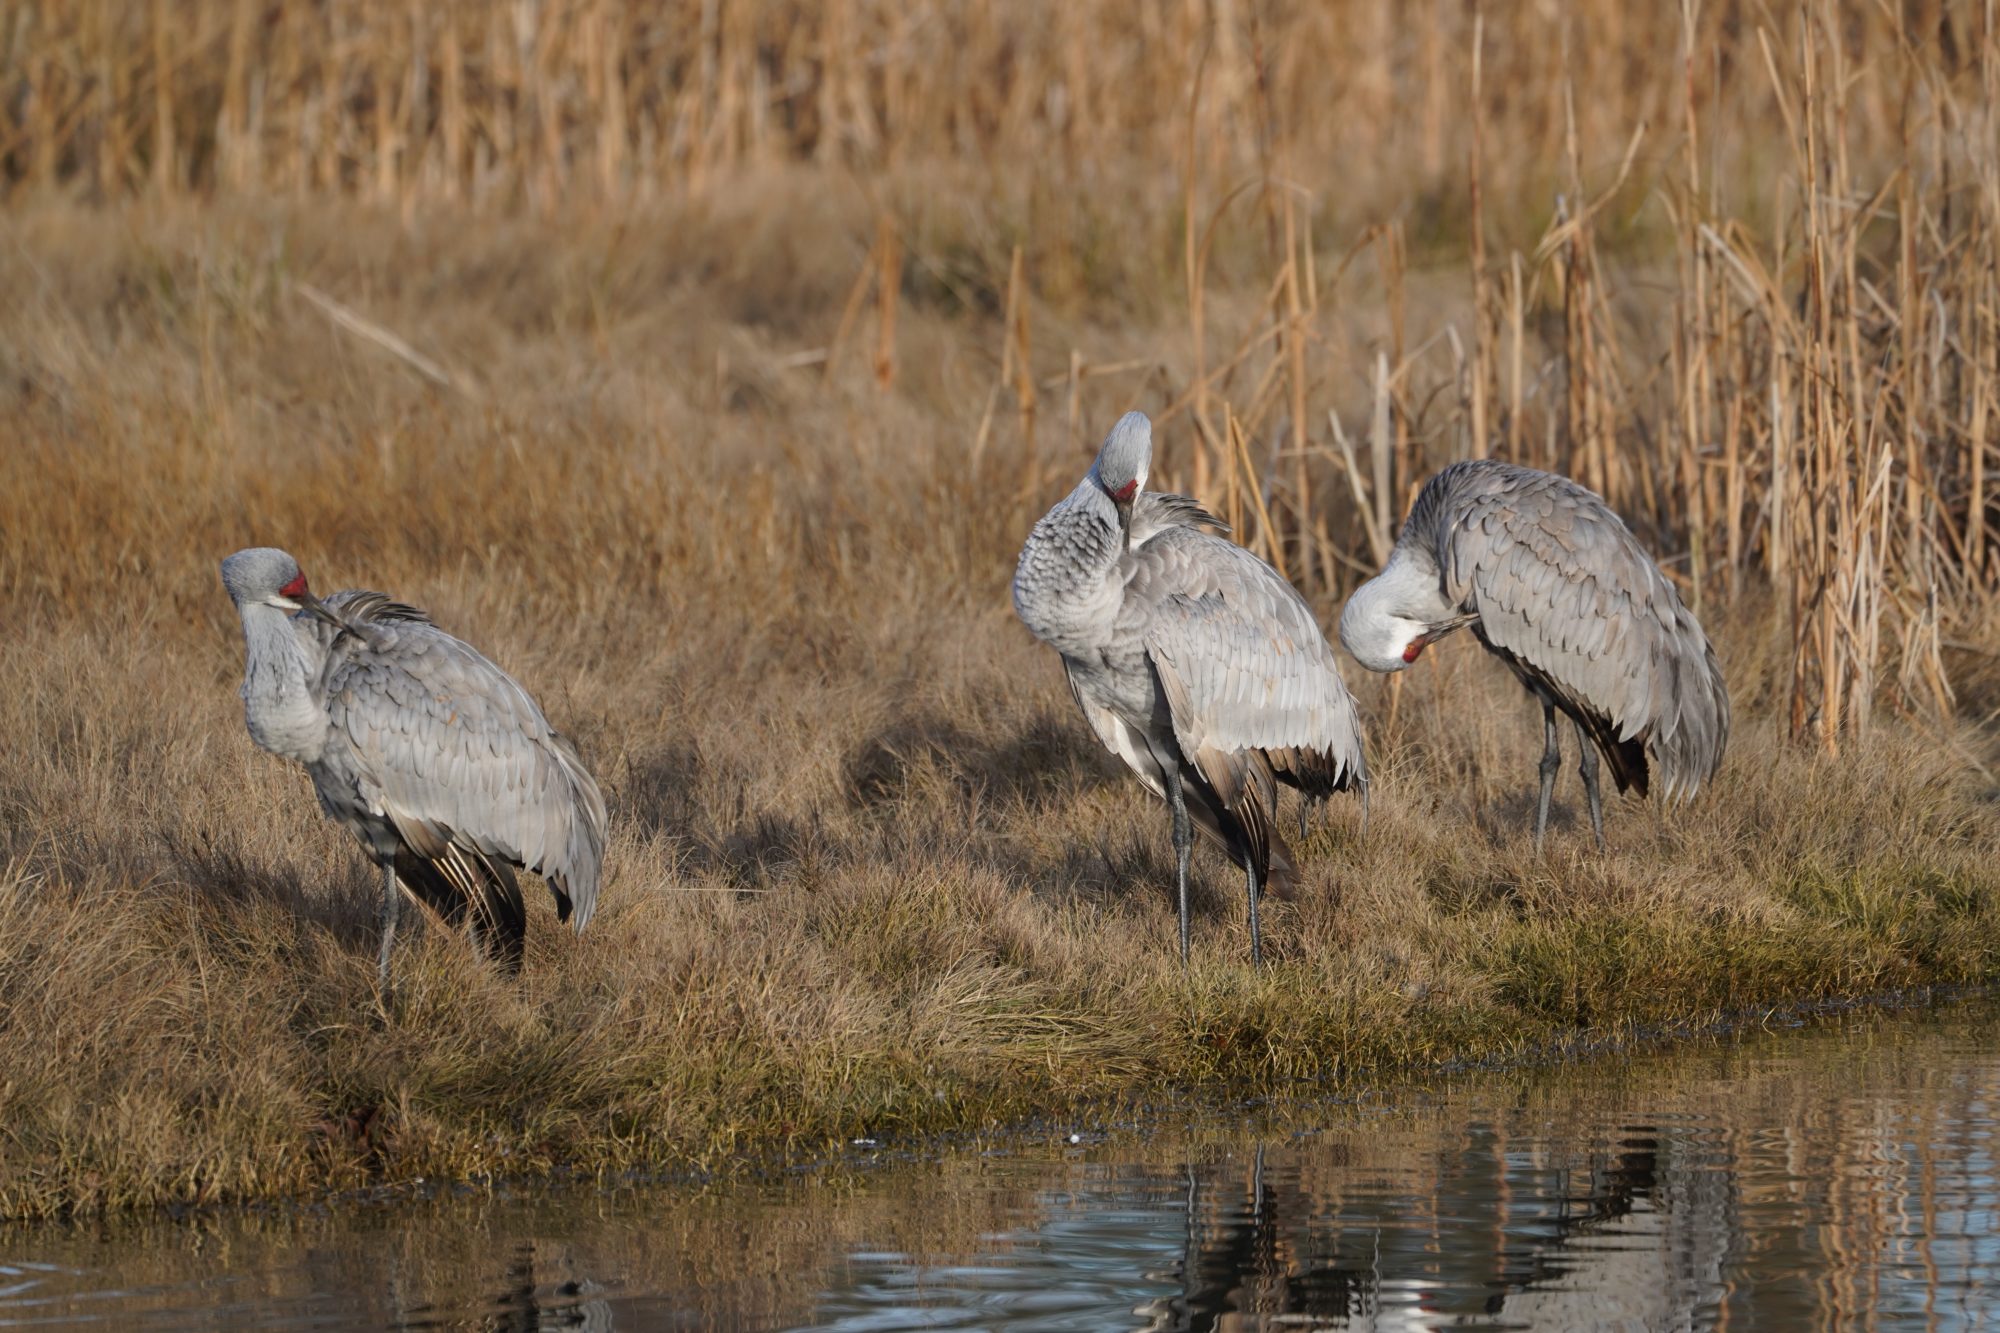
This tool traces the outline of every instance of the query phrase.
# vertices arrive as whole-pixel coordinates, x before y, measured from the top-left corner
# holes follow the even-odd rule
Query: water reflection
[[[1298,1110],[1254,1124],[1197,1124],[1085,1146],[1021,1147],[878,1171],[703,1193],[658,1190],[449,1201],[392,1211],[360,1209],[0,1231],[0,1323],[146,1323],[148,1327],[764,1328],[1246,1329],[1986,1327],[2000,1312],[2000,1236],[1991,1120],[2000,1090],[2000,1012],[1982,1005],[1927,1014],[1863,1015],[1830,1027],[1558,1070],[1479,1076],[1398,1107]]]

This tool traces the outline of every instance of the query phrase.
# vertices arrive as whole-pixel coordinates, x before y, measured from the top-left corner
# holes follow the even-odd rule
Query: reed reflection
[[[1865,1015],[1833,1028],[1544,1071],[1481,1076],[1394,1107],[1299,1108],[1249,1124],[1214,1122],[1089,1146],[1012,1147],[854,1173],[817,1173],[759,1185],[689,1190],[555,1191],[513,1199],[474,1197],[387,1209],[351,1208],[0,1230],[0,1322],[106,1320],[160,1327],[293,1327],[347,1324],[505,1329],[920,1328],[1225,1330],[1319,1328],[1982,1328],[2000,1317],[2000,1205],[1991,1117],[2000,1102],[2000,1021],[1989,1007],[1924,1015]]]

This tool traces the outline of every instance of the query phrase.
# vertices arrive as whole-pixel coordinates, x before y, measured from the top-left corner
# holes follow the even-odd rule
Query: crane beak
[[[1442,638],[1454,631],[1478,619],[1477,613],[1467,612],[1440,622],[1434,622],[1428,625],[1424,639],[1427,644]]]
[[[1427,624],[1424,632],[1411,640],[1404,650],[1403,659],[1406,663],[1414,663],[1425,648],[1465,625],[1477,619],[1476,613],[1464,613],[1446,620]]]
[[[309,592],[303,592],[295,599],[303,611],[328,624],[338,625],[338,620],[330,610],[315,596]]]
[[[1114,504],[1118,517],[1121,533],[1129,537],[1132,515],[1140,487],[1139,481],[1135,478],[1117,491],[1107,491]]]

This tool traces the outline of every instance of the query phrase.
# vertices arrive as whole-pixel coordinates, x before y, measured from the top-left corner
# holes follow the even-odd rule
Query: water
[[[2000,1197],[1993,1131],[2000,1094],[2000,1010],[1982,1003],[1923,1012],[1857,1014],[1835,1023],[1544,1070],[1476,1075],[1383,1105],[1325,1107],[1079,1135],[905,1163],[710,1190],[551,1191],[517,1198],[462,1197],[394,1208],[359,1207],[0,1231],[0,1323],[166,1328],[476,1327],[502,1329],[1068,1329],[1797,1328],[1978,1329],[2000,1322]]]

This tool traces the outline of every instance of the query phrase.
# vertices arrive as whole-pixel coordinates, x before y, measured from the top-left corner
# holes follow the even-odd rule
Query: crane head
[[[305,574],[291,554],[275,548],[251,548],[233,553],[221,563],[222,582],[239,608],[266,604],[289,612],[318,606],[318,602],[310,592]]]
[[[1400,546],[1380,575],[1358,588],[1342,610],[1338,634],[1344,647],[1363,666],[1375,672],[1396,672],[1416,662],[1427,646],[1476,618],[1474,614],[1448,604],[1437,584],[1435,572]]]
[[[1128,524],[1132,506],[1143,489],[1150,467],[1152,449],[1150,420],[1143,412],[1132,411],[1121,417],[1104,440],[1090,474],[1096,483],[1118,508],[1121,525]]]
[[[1390,613],[1385,609],[1364,604],[1357,593],[1343,610],[1339,630],[1341,644],[1363,667],[1376,672],[1397,672],[1414,663],[1435,636],[1423,622]]]

